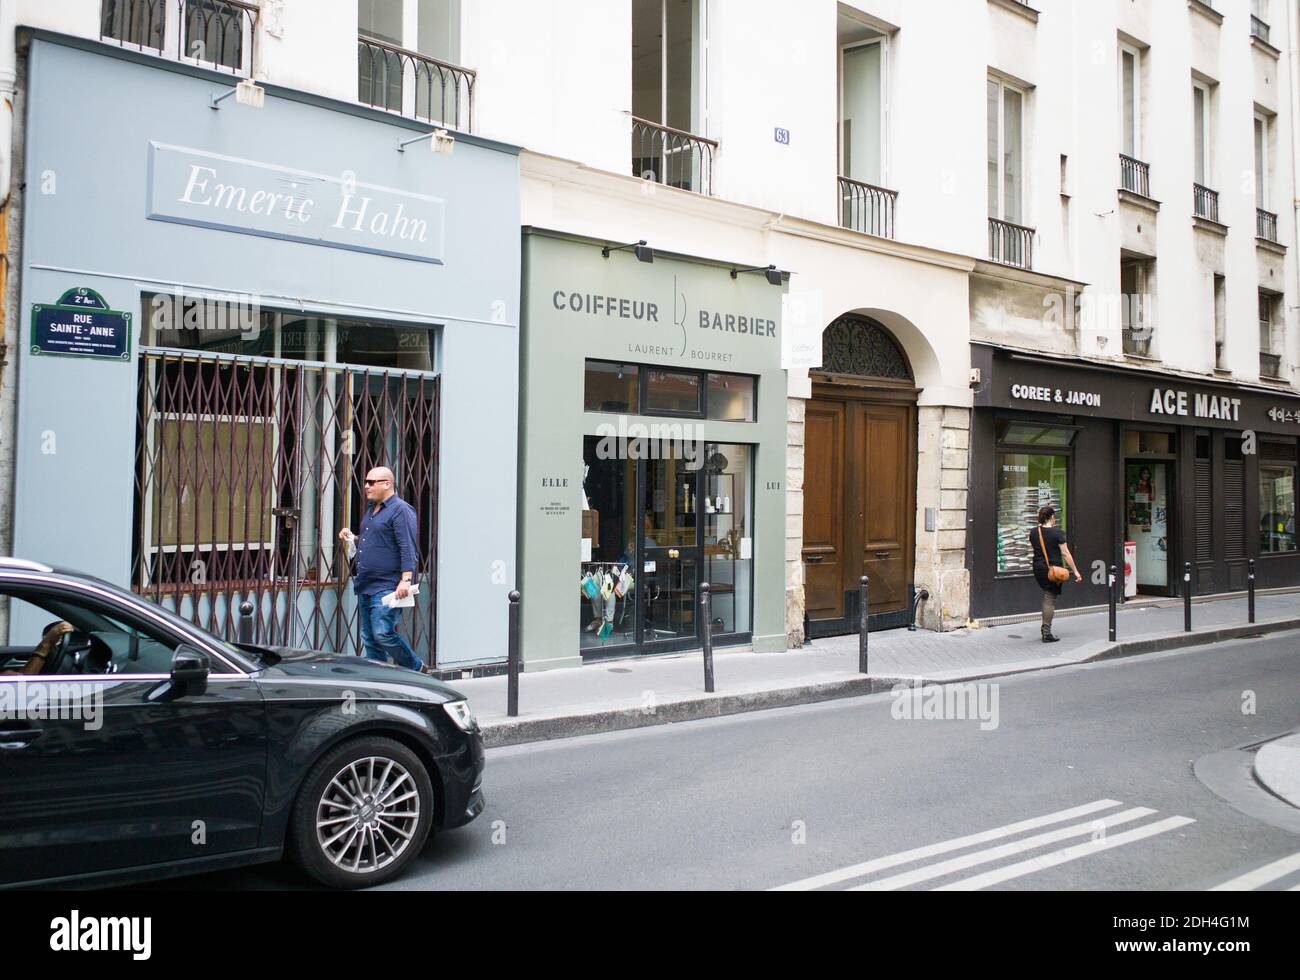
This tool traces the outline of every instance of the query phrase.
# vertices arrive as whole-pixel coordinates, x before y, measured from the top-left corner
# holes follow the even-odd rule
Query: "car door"
[[[71,622],[81,636],[98,640],[94,656],[67,661],[58,673],[0,675],[0,884],[208,858],[257,847],[261,827],[267,744],[265,710],[256,684],[231,661],[215,657],[205,692],[171,697],[170,662],[175,648],[188,639],[142,603],[129,603],[88,583],[52,583],[38,586],[0,584],[0,593],[9,596],[11,612],[10,648],[39,640],[41,619]]]

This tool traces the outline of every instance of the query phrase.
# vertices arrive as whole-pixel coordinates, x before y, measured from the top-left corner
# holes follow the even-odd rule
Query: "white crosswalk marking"
[[[1152,815],[1158,811],[1139,807],[1123,811],[1112,816],[1059,829],[919,868],[912,871],[860,885],[850,890],[895,890],[950,874],[1074,837],[1087,836],[1103,823],[1107,831],[1111,827]]]
[[[1176,816],[1102,839],[1072,846],[1059,851],[1036,857],[943,886],[936,890],[977,890],[1124,845],[1193,823],[1191,818]]]
[[[1211,888],[1210,891],[1236,891],[1253,890],[1286,876],[1300,869],[1300,852],[1289,857],[1283,858]],[[1299,885],[1288,890],[1300,890]]]
[[[861,877],[886,869],[963,849],[969,847],[1011,837],[1024,832],[1090,815],[1122,805],[1119,801],[1104,799],[1079,806],[944,842],[908,850],[794,882],[772,889],[779,891],[798,891],[815,889]]]

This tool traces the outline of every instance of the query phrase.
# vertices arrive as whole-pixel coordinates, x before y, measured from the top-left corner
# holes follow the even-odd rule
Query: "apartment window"
[[[1135,159],[1140,158],[1141,138],[1141,52],[1130,44],[1120,44],[1120,114],[1122,130],[1121,137],[1121,153]]]
[[[841,174],[854,180],[876,185],[884,185],[884,81],[886,42],[883,37],[845,45],[841,48]]]
[[[633,115],[641,119],[690,133],[702,133],[704,129],[704,92],[703,49],[705,0],[633,0]]]
[[[1215,352],[1215,365],[1218,370],[1226,370],[1226,280],[1224,276],[1214,275],[1214,304],[1213,313]]]
[[[712,193],[712,163],[718,144],[702,135],[707,128],[706,103],[706,76],[707,0],[632,0],[632,173],[645,179],[706,194]]]
[[[468,128],[473,74],[455,66],[459,58],[460,0],[358,0],[359,68],[358,76],[359,102],[458,128]]]
[[[1154,260],[1140,258],[1124,258],[1121,262],[1121,321],[1123,333],[1123,349],[1126,354],[1146,357],[1151,355],[1154,326],[1154,305],[1151,294],[1154,283]]]
[[[1204,84],[1197,82],[1193,84],[1194,179],[1197,184],[1208,187],[1211,180],[1209,170],[1210,158],[1210,88]]]
[[[1269,158],[1270,136],[1270,119],[1260,114],[1256,114],[1254,122],[1254,176],[1257,208],[1268,210],[1270,174]]]
[[[988,203],[989,217],[1018,224],[1024,224],[1024,162],[1025,93],[997,78],[988,78],[987,83]]]
[[[101,36],[135,46],[162,49],[166,18],[163,0],[104,0],[101,10]]]

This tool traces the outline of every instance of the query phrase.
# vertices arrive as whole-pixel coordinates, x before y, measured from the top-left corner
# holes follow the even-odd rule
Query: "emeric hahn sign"
[[[150,144],[148,218],[441,264],[444,256],[444,201],[440,198],[358,181],[353,174],[327,175],[154,142]]]

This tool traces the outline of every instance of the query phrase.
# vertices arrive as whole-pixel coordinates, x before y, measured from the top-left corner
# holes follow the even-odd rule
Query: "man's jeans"
[[[418,671],[423,669],[424,665],[407,642],[397,631],[397,623],[401,610],[384,606],[381,600],[383,594],[357,595],[361,639],[365,655],[369,659],[385,662],[390,658],[399,666]]]

